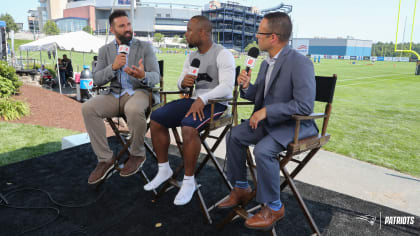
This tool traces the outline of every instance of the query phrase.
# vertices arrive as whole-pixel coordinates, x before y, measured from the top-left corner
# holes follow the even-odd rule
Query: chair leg
[[[250,213],[262,207],[259,205],[255,207],[248,210],[245,209],[249,202],[256,197],[256,192],[258,187],[257,184],[257,180],[255,172],[255,165],[249,148],[247,148],[247,154],[246,161],[248,165],[248,168],[251,174],[252,179],[254,183],[254,189],[252,195],[252,196],[248,201],[244,202],[242,206],[238,206],[233,209],[224,219],[224,220],[216,226],[220,230],[227,224],[229,223],[238,217],[240,217],[246,219],[251,216],[253,215]]]
[[[293,180],[297,175],[306,165],[320,149],[321,148],[317,148],[312,150],[311,150],[299,164],[292,172],[290,175]],[[285,179],[281,184],[281,188],[280,186],[281,192],[287,185],[288,183]]]
[[[294,181],[287,170],[286,167],[281,167],[281,170],[285,177],[295,197],[297,198],[298,202],[302,209],[313,231],[314,232],[318,235],[322,235],[321,234],[316,224],[309,211],[300,194],[295,185]]]
[[[216,167],[219,173],[222,177],[225,184],[228,188],[230,191],[234,188],[233,187],[229,181],[228,181],[227,177],[222,168],[218,162],[212,151],[209,147],[206,141],[204,140],[203,139],[202,143],[211,159]],[[195,174],[196,175],[200,174],[199,173],[199,170],[202,170],[198,168]],[[203,162],[204,164],[206,163],[204,162]]]
[[[150,145],[150,144],[145,141],[144,144],[147,151],[150,152],[155,159],[156,161],[157,159],[157,158],[156,154],[153,149]]]
[[[104,180],[108,179],[116,170],[120,171],[121,169],[119,166],[119,161],[124,154],[126,153],[130,156],[129,147],[131,143],[131,140],[124,140],[124,139],[121,134],[114,122],[113,122],[111,118],[107,118],[107,121],[116,135],[119,141],[123,147],[118,153],[116,157],[116,161],[114,164],[115,170],[114,170],[109,173],[108,174]],[[140,172],[143,179],[146,184],[150,182],[149,178],[148,177],[142,168],[141,168]],[[153,150],[148,143],[144,142],[144,144],[147,150],[156,158],[156,155]],[[105,181],[100,181],[102,182],[98,183],[97,187],[98,189],[101,184]],[[156,190],[153,190],[153,194],[158,195],[157,194]],[[148,130],[149,126],[149,124],[147,128]]]
[[[158,192],[155,197],[155,201],[156,200],[161,197],[164,193],[168,191],[173,184],[171,183],[176,182],[177,177],[182,170],[184,166],[183,160],[182,162],[173,173],[172,177],[167,181],[164,183],[162,187]],[[175,127],[172,129],[177,146],[180,153],[181,159],[183,159],[183,152],[181,139],[179,134]]]
[[[197,188],[196,193],[195,193],[198,197],[200,204],[202,210],[204,215],[205,215],[206,219],[209,224],[212,224],[212,220],[207,207],[203,196],[199,187],[196,182]]]
[[[195,173],[197,176],[201,171],[201,170],[205,165],[210,158],[211,158],[219,172],[223,177],[225,181],[225,183],[231,191],[232,187],[228,181],[226,176],[223,171],[223,170],[216,160],[216,159],[213,153],[215,151],[230,128],[228,126],[224,128],[224,129],[212,147],[213,148],[209,148],[209,146],[205,140],[206,139],[206,135],[204,135],[200,136],[201,143],[203,144],[207,153],[206,157],[196,170]]]

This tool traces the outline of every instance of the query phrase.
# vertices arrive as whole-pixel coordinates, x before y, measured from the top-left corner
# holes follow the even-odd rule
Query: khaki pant
[[[136,156],[145,156],[144,138],[146,130],[147,123],[145,114],[146,110],[149,106],[149,96],[145,91],[137,90],[134,95],[130,96],[126,93],[120,99],[120,101],[111,94],[105,95],[99,95],[90,99],[82,105],[82,112],[86,129],[90,138],[93,150],[97,156],[99,162],[109,162],[113,156],[113,152],[109,147],[106,136],[106,129],[103,119],[106,118],[116,117],[118,114],[125,114],[132,142],[130,146],[130,154]],[[118,104],[120,109],[120,113],[118,111]]]

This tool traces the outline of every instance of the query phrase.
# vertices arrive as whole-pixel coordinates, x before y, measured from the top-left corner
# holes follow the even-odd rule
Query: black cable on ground
[[[86,207],[95,203],[103,196],[106,190],[104,187],[104,189],[98,196],[97,198],[90,202],[85,203],[80,205],[74,205],[64,204],[60,203],[53,199],[50,193],[44,190],[35,188],[24,188],[22,189],[18,189],[10,192],[4,195],[6,199],[10,202],[10,198],[9,196],[19,192],[30,191],[36,191],[41,192],[46,194],[51,202],[58,206],[68,208],[79,208]],[[23,210],[34,209],[44,209],[53,210],[56,212],[56,216],[52,219],[40,225],[23,231],[15,235],[22,235],[35,231],[48,225],[57,220],[60,215],[60,211],[58,208],[54,207],[27,207],[15,206],[8,204],[7,204],[0,202],[0,207]],[[70,235],[75,232],[84,233],[82,234],[89,235],[86,231],[82,230],[78,230],[76,231],[70,232],[69,236]]]

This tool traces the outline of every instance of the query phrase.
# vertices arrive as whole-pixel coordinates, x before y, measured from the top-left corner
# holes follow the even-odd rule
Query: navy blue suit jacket
[[[250,84],[247,90],[241,90],[241,97],[255,103],[254,112],[266,106],[267,115],[266,120],[260,121],[259,126],[262,124],[269,134],[278,142],[285,147],[292,141],[294,136],[295,122],[291,116],[295,114],[304,115],[310,115],[313,111],[316,89],[314,70],[313,63],[307,58],[288,46],[285,45],[276,61],[267,88],[265,88],[265,81],[268,64],[265,60],[262,63],[255,84]],[[298,138],[302,138],[318,134],[318,128],[313,120],[302,121]],[[268,90],[265,99],[264,96],[264,90]]]

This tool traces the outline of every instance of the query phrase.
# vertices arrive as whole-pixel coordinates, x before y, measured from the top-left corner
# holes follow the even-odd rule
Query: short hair
[[[280,41],[288,41],[290,38],[292,31],[292,25],[290,17],[286,13],[282,12],[274,12],[264,15],[264,17],[268,23],[267,25],[269,30],[278,36]]]
[[[67,55],[65,54],[63,54],[63,57],[67,57]]]
[[[199,15],[195,15],[189,20],[196,20],[199,24],[200,29],[204,29],[207,32],[211,33],[212,31],[212,25],[209,19],[205,16]]]
[[[127,13],[125,11],[121,10],[117,10],[113,11],[109,17],[109,24],[111,25],[113,24],[113,20],[116,18],[121,17],[123,16],[128,17]]]

